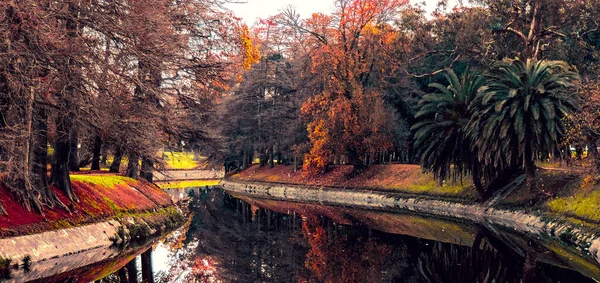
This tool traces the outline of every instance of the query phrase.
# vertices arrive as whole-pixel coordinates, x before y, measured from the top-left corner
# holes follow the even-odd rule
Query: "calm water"
[[[473,225],[410,215],[244,198],[236,198],[217,190],[195,192],[200,197],[190,204],[194,215],[188,227],[178,231],[152,248],[143,247],[109,264],[105,263],[107,273],[120,270],[104,278],[102,282],[232,282],[596,282],[591,278],[600,278],[598,265],[594,262],[578,256],[576,252],[565,249],[563,244],[542,239],[531,239],[502,231],[497,228]],[[70,276],[63,276],[60,280],[67,280]],[[137,280],[124,281],[128,277]]]

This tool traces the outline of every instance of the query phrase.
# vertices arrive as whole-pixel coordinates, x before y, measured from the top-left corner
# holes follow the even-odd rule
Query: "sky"
[[[247,3],[230,3],[225,6],[230,9],[239,17],[243,19],[248,26],[251,26],[257,19],[266,17],[277,14],[281,9],[291,5],[295,7],[297,12],[304,18],[310,17],[311,14],[316,12],[329,13],[333,8],[334,0],[245,0]],[[426,10],[430,12],[434,10],[439,0],[410,0],[411,4],[418,3],[425,3]],[[457,2],[457,0],[449,0],[449,7],[453,7]]]

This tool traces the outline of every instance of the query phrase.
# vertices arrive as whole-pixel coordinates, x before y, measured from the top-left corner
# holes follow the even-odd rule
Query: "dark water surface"
[[[542,239],[533,239],[502,231],[496,228],[412,215],[256,199],[241,196],[237,198],[216,190],[196,190],[197,199],[189,204],[195,215],[187,228],[177,231],[166,240],[150,248],[144,247],[113,262],[111,268],[105,269],[106,274],[120,270],[104,278],[101,282],[232,282],[595,282],[600,276],[598,265],[593,261],[580,256],[577,251],[567,249],[565,244]],[[69,276],[63,276],[60,280],[68,280]],[[127,264],[133,258],[137,260]]]

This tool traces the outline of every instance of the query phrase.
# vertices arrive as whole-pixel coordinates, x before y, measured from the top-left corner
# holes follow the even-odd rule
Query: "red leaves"
[[[19,204],[8,190],[1,185],[0,189],[0,201],[7,211],[9,216],[0,215],[0,235],[25,234],[60,228],[66,225],[79,225],[108,218],[120,212],[139,212],[153,210],[160,207],[165,207],[172,204],[169,196],[159,188],[152,184],[131,179],[127,184],[118,184],[111,187],[76,181],[71,182],[74,190],[81,202],[70,205],[71,213],[59,208],[47,209],[45,217],[35,212],[28,212]],[[63,203],[70,204],[68,200],[59,190],[52,188]]]

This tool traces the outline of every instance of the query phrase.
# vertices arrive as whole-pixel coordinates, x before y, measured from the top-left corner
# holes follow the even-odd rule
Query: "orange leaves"
[[[332,140],[328,130],[325,124],[326,120],[317,120],[308,124],[309,137],[312,142],[312,147],[309,153],[305,157],[305,161],[303,166],[304,174],[308,176],[312,176],[316,175],[325,168],[330,162],[330,158],[333,154],[332,145],[331,147]]]
[[[253,64],[257,63],[260,59],[260,54],[257,47],[253,43],[247,25],[243,24],[240,29],[240,38],[242,49],[243,47],[244,55],[242,64],[245,70],[250,69]]]
[[[322,34],[329,34],[327,33],[334,31],[331,28],[333,17],[329,15],[327,15],[320,13],[313,13],[311,17],[312,18],[307,19],[306,21],[306,25],[313,30],[321,33]]]
[[[304,171],[306,175],[313,176],[321,172],[337,157],[346,156],[348,150],[355,150],[362,154],[369,154],[388,149],[391,145],[391,138],[389,133],[386,129],[389,120],[394,120],[392,114],[387,110],[381,97],[377,92],[371,91],[364,93],[359,87],[350,98],[341,94],[336,94],[325,92],[310,99],[303,105],[302,110],[303,115],[308,116],[311,120],[307,127],[312,147],[310,151],[305,157]]]
[[[388,23],[398,16],[400,9],[409,1],[403,0],[336,0],[336,11],[331,15],[315,14],[305,22],[302,31],[307,31],[312,37],[309,54],[311,78],[315,95],[303,104],[301,112],[308,121],[307,129],[312,147],[310,151],[305,157],[305,175],[314,175],[324,171],[334,160],[363,163],[354,165],[363,165],[366,161],[366,156],[388,149],[391,145],[390,121],[395,121],[395,117],[385,106],[380,94],[386,83],[385,76],[379,73],[391,74],[396,66],[394,52],[398,34]]]

